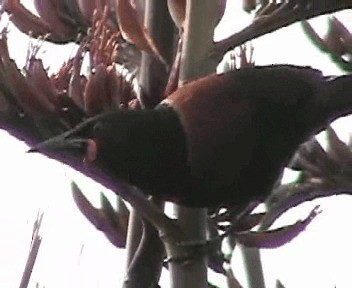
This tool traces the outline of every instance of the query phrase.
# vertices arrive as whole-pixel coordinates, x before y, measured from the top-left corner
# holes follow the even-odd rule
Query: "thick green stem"
[[[265,285],[263,272],[261,262],[260,254],[260,250],[257,248],[250,248],[241,246],[241,252],[243,256],[243,260],[247,279],[249,288],[265,288]]]
[[[207,75],[215,72],[218,63],[209,57],[210,53],[214,48],[213,38],[214,36],[214,30],[217,22],[219,11],[218,1],[210,0],[187,0],[186,19],[184,29],[183,54],[180,75],[180,82],[181,84],[192,79]]]
[[[218,15],[218,5],[217,1],[211,0],[187,0],[186,11],[186,18],[184,24],[183,43],[180,72],[179,85],[196,78],[215,72],[217,63],[211,61],[208,56],[213,47],[213,37]],[[207,256],[199,254],[188,260],[187,266],[184,262],[171,261],[169,266],[171,274],[171,288],[204,288],[208,286],[207,281]],[[187,237],[188,245],[194,243],[205,242],[206,238],[206,221],[207,213],[206,209],[192,209],[175,205],[175,210],[179,224],[182,230]],[[166,240],[166,247],[170,257],[172,258],[180,248],[177,243],[168,243]]]
[[[179,246],[186,245],[190,245],[189,247],[176,247],[181,251],[185,248],[185,259],[179,259],[182,261],[171,261],[169,265],[169,269],[171,277],[171,288],[204,288],[208,286],[207,279],[207,255],[203,254],[191,253],[194,252],[191,245],[205,240],[206,238],[206,221],[207,213],[206,209],[194,209],[178,206],[176,209],[176,215],[178,219],[178,223],[187,236],[188,241],[182,244],[180,244],[173,242],[171,247],[172,251],[176,249],[172,245],[179,245]],[[172,258],[171,254],[171,260],[177,260]],[[168,252],[169,247],[166,247]]]
[[[139,213],[132,209],[129,223],[127,243],[127,259],[128,281],[125,281],[124,287],[138,287],[142,281],[146,287],[151,287],[157,283],[160,274],[164,253],[160,252],[154,257],[149,257],[150,254],[163,249],[160,245],[160,240],[155,238],[150,231],[156,228],[148,226],[149,232],[142,235],[142,224]],[[144,7],[144,23],[150,35],[156,43],[165,57],[167,62],[171,59],[173,43],[174,26],[168,13],[166,2],[161,4],[159,0],[147,0],[139,3],[140,8]],[[144,104],[147,108],[151,108],[159,103],[164,91],[167,81],[168,74],[165,65],[153,56],[143,52],[141,66],[139,74],[139,84],[142,90]],[[161,224],[158,228],[162,230],[166,228]],[[145,271],[153,275],[145,275]],[[149,280],[152,283],[144,283]],[[144,268],[143,265],[149,266]],[[142,243],[144,239],[146,243]],[[151,224],[147,223],[145,225]]]

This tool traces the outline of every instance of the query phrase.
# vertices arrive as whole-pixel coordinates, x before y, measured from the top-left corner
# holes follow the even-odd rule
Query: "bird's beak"
[[[85,153],[87,148],[88,142],[90,140],[82,138],[65,133],[52,138],[51,138],[36,145],[28,150],[27,152],[31,153],[34,152],[55,152],[72,151],[72,152],[76,151],[76,152],[80,151]]]
[[[73,153],[77,156],[82,156],[85,163],[91,163],[96,160],[97,156],[98,150],[96,142],[92,139],[80,137],[75,135],[70,132],[65,133],[49,139],[36,145],[28,150],[27,153],[40,152],[48,152]]]

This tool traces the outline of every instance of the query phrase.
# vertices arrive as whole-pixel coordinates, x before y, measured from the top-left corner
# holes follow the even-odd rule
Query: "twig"
[[[30,249],[25,267],[21,280],[19,287],[20,288],[27,288],[29,283],[29,282],[35,262],[37,258],[38,253],[41,243],[42,238],[39,234],[39,231],[41,224],[43,216],[43,213],[38,214],[37,218],[33,226],[32,242],[31,243]]]

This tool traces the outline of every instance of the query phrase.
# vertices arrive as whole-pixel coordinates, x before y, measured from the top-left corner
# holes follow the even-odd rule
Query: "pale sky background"
[[[9,136],[6,132],[0,131],[0,175],[2,175],[0,197],[0,226],[2,231],[0,245],[0,287],[17,287],[21,278],[31,239],[33,222],[39,209],[45,213],[41,232],[43,239],[38,258],[32,276],[30,287],[35,287],[36,281],[48,288],[69,287],[95,288],[100,287],[119,287],[124,273],[124,251],[114,248],[80,213],[73,202],[70,190],[70,181],[73,177],[91,200],[97,202],[100,192],[103,188],[81,177],[66,167],[39,155],[24,153],[29,147]],[[303,287],[338,288],[351,287],[352,275],[350,271],[352,255],[351,247],[352,239],[348,219],[352,217],[352,198],[347,196],[339,196],[314,201],[293,209],[284,215],[276,222],[274,227],[293,222],[306,216],[318,202],[323,212],[308,227],[306,231],[284,247],[273,250],[262,250],[262,259],[268,288],[274,287],[275,280],[280,279],[287,288]],[[312,66],[323,70],[325,74],[342,74],[327,56],[320,53],[305,37],[298,25],[292,25],[273,34],[262,37],[254,42],[256,64],[287,63]],[[54,70],[73,53],[74,46],[50,48],[49,44],[40,52],[47,66]],[[23,67],[29,38],[20,36],[12,27],[9,39],[11,56],[16,59],[19,67]],[[236,23],[246,23],[249,19],[232,15],[240,1],[230,1],[227,13],[217,32],[223,36],[231,33],[236,27]],[[235,254],[234,269],[241,283],[245,284],[245,276],[241,274],[240,255]],[[340,121],[342,139],[348,139],[350,125]],[[326,16],[312,22],[323,33],[326,27]],[[222,288],[227,286],[213,272],[208,279],[216,281]],[[352,12],[341,15],[345,24],[352,23]],[[166,272],[162,278],[167,280]]]

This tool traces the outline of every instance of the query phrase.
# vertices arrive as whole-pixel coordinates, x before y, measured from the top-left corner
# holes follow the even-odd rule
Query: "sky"
[[[124,251],[114,248],[80,213],[73,202],[70,190],[70,180],[75,179],[85,193],[94,203],[98,203],[99,192],[105,190],[100,186],[60,164],[36,154],[26,154],[27,146],[9,136],[6,132],[0,131],[0,174],[2,178],[0,194],[0,226],[2,230],[0,245],[0,287],[17,287],[23,270],[31,239],[33,223],[39,209],[45,213],[41,232],[43,239],[38,258],[32,277],[30,287],[35,287],[36,281],[48,288],[65,287],[113,287],[122,282],[124,266]],[[280,249],[261,251],[267,287],[272,288],[277,278],[289,288],[298,287],[342,288],[351,286],[352,278],[350,271],[352,255],[351,247],[352,235],[349,230],[349,219],[352,215],[352,198],[347,196],[336,196],[307,203],[291,210],[275,222],[275,227],[294,222],[306,216],[315,205],[319,204],[322,211],[301,235]],[[297,24],[253,41],[255,52],[254,56],[257,65],[284,63],[307,65],[320,69],[326,74],[336,75],[341,73],[326,55],[321,54],[305,37]],[[44,47],[40,53],[52,72],[73,53],[74,46],[58,47],[53,48],[49,45]],[[247,24],[250,18],[232,14],[238,1],[234,0],[230,2],[226,14],[217,31],[217,37],[223,37],[240,28],[234,24],[240,23]],[[28,40],[17,33],[12,27],[13,34],[9,38],[12,56],[21,68],[24,64]],[[235,274],[242,283],[246,282],[245,276],[241,271],[241,255],[239,250],[234,257]],[[339,121],[338,125],[341,137],[346,140],[350,132],[348,121]],[[326,16],[312,22],[322,33],[326,27]],[[352,23],[352,12],[340,15],[346,23]],[[217,283],[225,284],[211,272],[210,278]],[[167,274],[163,274],[164,282],[167,278]]]

